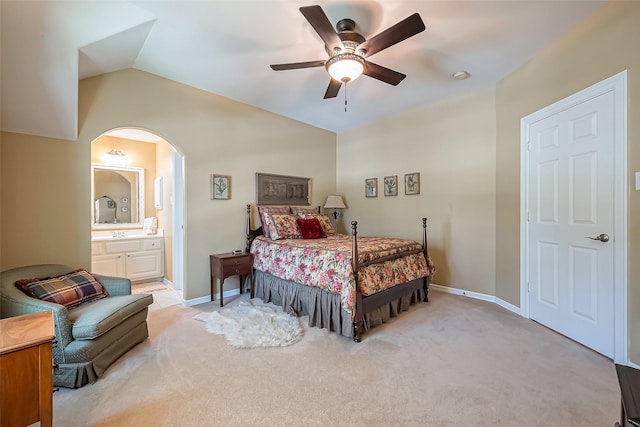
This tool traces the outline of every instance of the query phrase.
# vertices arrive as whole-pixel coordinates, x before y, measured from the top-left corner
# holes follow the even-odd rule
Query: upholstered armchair
[[[54,385],[72,388],[80,387],[90,382],[95,382],[113,362],[133,347],[148,337],[147,319],[148,307],[153,301],[152,296],[145,294],[131,295],[131,284],[130,279],[93,275],[108,292],[108,296],[70,308],[63,305],[46,301],[28,296],[14,284],[22,279],[58,277],[74,271],[72,267],[55,264],[42,264],[11,269],[0,273],[0,318],[10,317],[48,310],[54,311],[55,337],[53,352],[54,374]]]

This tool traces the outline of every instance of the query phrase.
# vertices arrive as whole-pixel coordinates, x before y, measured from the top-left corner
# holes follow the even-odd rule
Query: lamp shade
[[[329,195],[326,202],[324,206],[324,208],[335,209],[345,209],[346,207],[341,196],[339,195]]]

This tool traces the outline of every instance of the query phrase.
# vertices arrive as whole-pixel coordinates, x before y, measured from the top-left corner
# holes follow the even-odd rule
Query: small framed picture
[[[384,177],[384,195],[387,196],[397,196],[398,186],[397,179],[397,175],[393,175],[395,176],[388,176]]]
[[[129,210],[128,206],[122,206],[121,209],[122,212],[128,212]]]
[[[405,193],[407,195],[413,195],[420,194],[420,173],[410,173],[404,175]]]
[[[227,175],[223,175],[211,174],[211,200],[229,200],[231,193],[231,177]]]
[[[121,203],[126,204],[128,204],[128,197],[122,197],[121,199]]]
[[[378,185],[377,182],[377,178],[368,178],[370,179],[365,179],[365,197],[377,197],[377,189]]]

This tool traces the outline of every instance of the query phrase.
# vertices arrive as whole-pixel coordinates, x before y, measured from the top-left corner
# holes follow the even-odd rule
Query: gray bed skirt
[[[271,302],[282,307],[285,312],[298,316],[309,316],[308,326],[323,328],[350,338],[354,336],[353,326],[350,314],[343,310],[340,303],[340,296],[316,287],[303,285],[278,278],[262,271],[255,270],[255,297],[259,298],[266,302]],[[364,331],[368,331],[372,327],[387,322],[392,318],[398,316],[401,312],[409,310],[411,305],[422,301],[424,297],[423,289],[417,289],[398,299],[384,305],[364,315]]]

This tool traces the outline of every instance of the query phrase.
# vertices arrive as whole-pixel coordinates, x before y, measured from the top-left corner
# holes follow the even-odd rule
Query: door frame
[[[529,296],[527,279],[530,270],[528,247],[529,228],[528,224],[529,210],[529,129],[532,124],[608,92],[614,93],[614,228],[613,232],[614,260],[614,363],[628,365],[627,302],[627,289],[628,271],[627,267],[628,215],[628,175],[627,156],[628,152],[627,129],[627,69],[615,75],[535,112],[521,119],[520,124],[520,150],[521,154],[520,175],[520,306],[522,317],[530,318],[529,307]]]
[[[173,279],[174,289],[181,290],[184,298],[184,284],[186,280],[184,268],[185,262],[185,250],[184,252],[185,231],[184,227],[185,207],[184,169],[185,161],[184,156],[174,147],[173,159],[174,173],[174,181],[173,185],[174,191],[172,203],[173,233]]]

